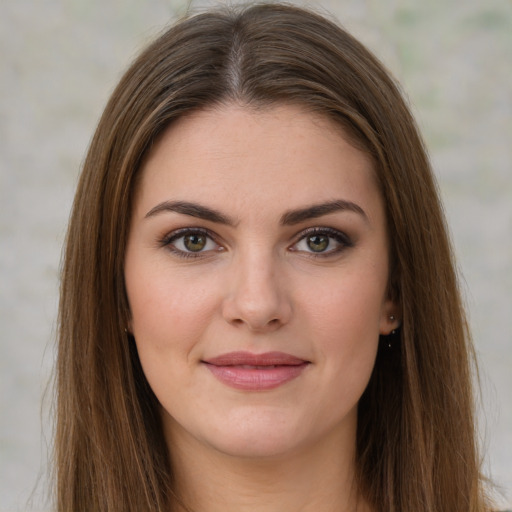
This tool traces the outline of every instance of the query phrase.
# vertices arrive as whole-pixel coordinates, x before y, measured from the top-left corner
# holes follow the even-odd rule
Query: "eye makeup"
[[[224,246],[218,242],[218,236],[210,230],[199,227],[186,227],[172,231],[158,241],[158,245],[167,249],[173,254],[181,258],[203,258],[225,250]],[[310,257],[325,258],[336,255],[349,248],[354,247],[354,242],[345,232],[329,227],[314,226],[303,230],[295,236],[295,242],[288,247],[288,251],[304,254]]]

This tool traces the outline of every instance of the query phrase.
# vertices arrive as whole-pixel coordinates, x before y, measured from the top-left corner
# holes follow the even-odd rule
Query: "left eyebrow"
[[[151,209],[145,216],[145,218],[149,218],[164,212],[173,212],[198,218],[216,223],[233,226],[236,224],[235,220],[228,217],[218,211],[202,205],[195,203],[183,201],[164,201]]]
[[[369,220],[363,209],[357,204],[350,201],[342,200],[335,200],[327,202],[313,205],[303,208],[289,211],[283,214],[281,218],[281,225],[294,225],[310,219],[321,217],[333,213],[341,211],[350,211],[358,214],[362,216],[367,223]]]

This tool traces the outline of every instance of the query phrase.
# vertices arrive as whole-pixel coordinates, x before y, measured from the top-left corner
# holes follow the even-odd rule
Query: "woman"
[[[61,290],[56,459],[58,510],[189,510],[442,511],[488,511],[479,471],[471,383],[472,352],[437,190],[420,137],[396,85],[373,55],[347,33],[318,15],[294,7],[273,4],[210,12],[182,20],[146,49],[125,74],[104,111],[84,165],[68,233]]]

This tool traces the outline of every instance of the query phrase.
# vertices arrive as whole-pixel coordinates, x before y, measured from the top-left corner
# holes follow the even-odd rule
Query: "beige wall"
[[[120,73],[139,48],[158,32],[184,2],[168,0],[3,0],[0,9],[0,511],[46,509],[37,493],[31,507],[24,506],[39,471],[44,471],[45,441],[41,436],[40,401],[52,362],[60,247],[80,163],[99,114]],[[372,47],[402,81],[427,140],[443,194],[462,271],[467,284],[467,300],[483,370],[485,411],[491,475],[509,491],[505,504],[512,505],[512,85],[512,3],[508,0],[336,0],[318,3],[337,14],[342,23]],[[51,438],[51,431],[44,420],[46,437]],[[50,416],[46,405],[42,418]]]

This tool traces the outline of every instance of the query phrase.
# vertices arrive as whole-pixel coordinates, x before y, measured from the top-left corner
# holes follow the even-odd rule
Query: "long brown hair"
[[[391,343],[382,343],[370,383],[359,403],[357,450],[357,466],[360,489],[377,511],[445,512],[486,510],[477,453],[471,379],[473,356],[444,219],[431,169],[419,133],[395,82],[373,55],[344,30],[317,14],[288,5],[266,4],[207,12],[181,20],[146,49],[126,72],[108,103],[91,144],[80,179],[68,231],[62,275],[57,373],[56,495],[58,511],[169,511],[177,495],[162,433],[157,402],[143,375],[133,341],[125,330],[129,317],[123,271],[131,201],[142,159],[155,138],[175,119],[207,106],[234,101],[253,108],[272,108],[273,104],[293,103],[337,121],[356,145],[371,155],[386,207],[392,260],[390,292],[401,306],[402,327]]]

